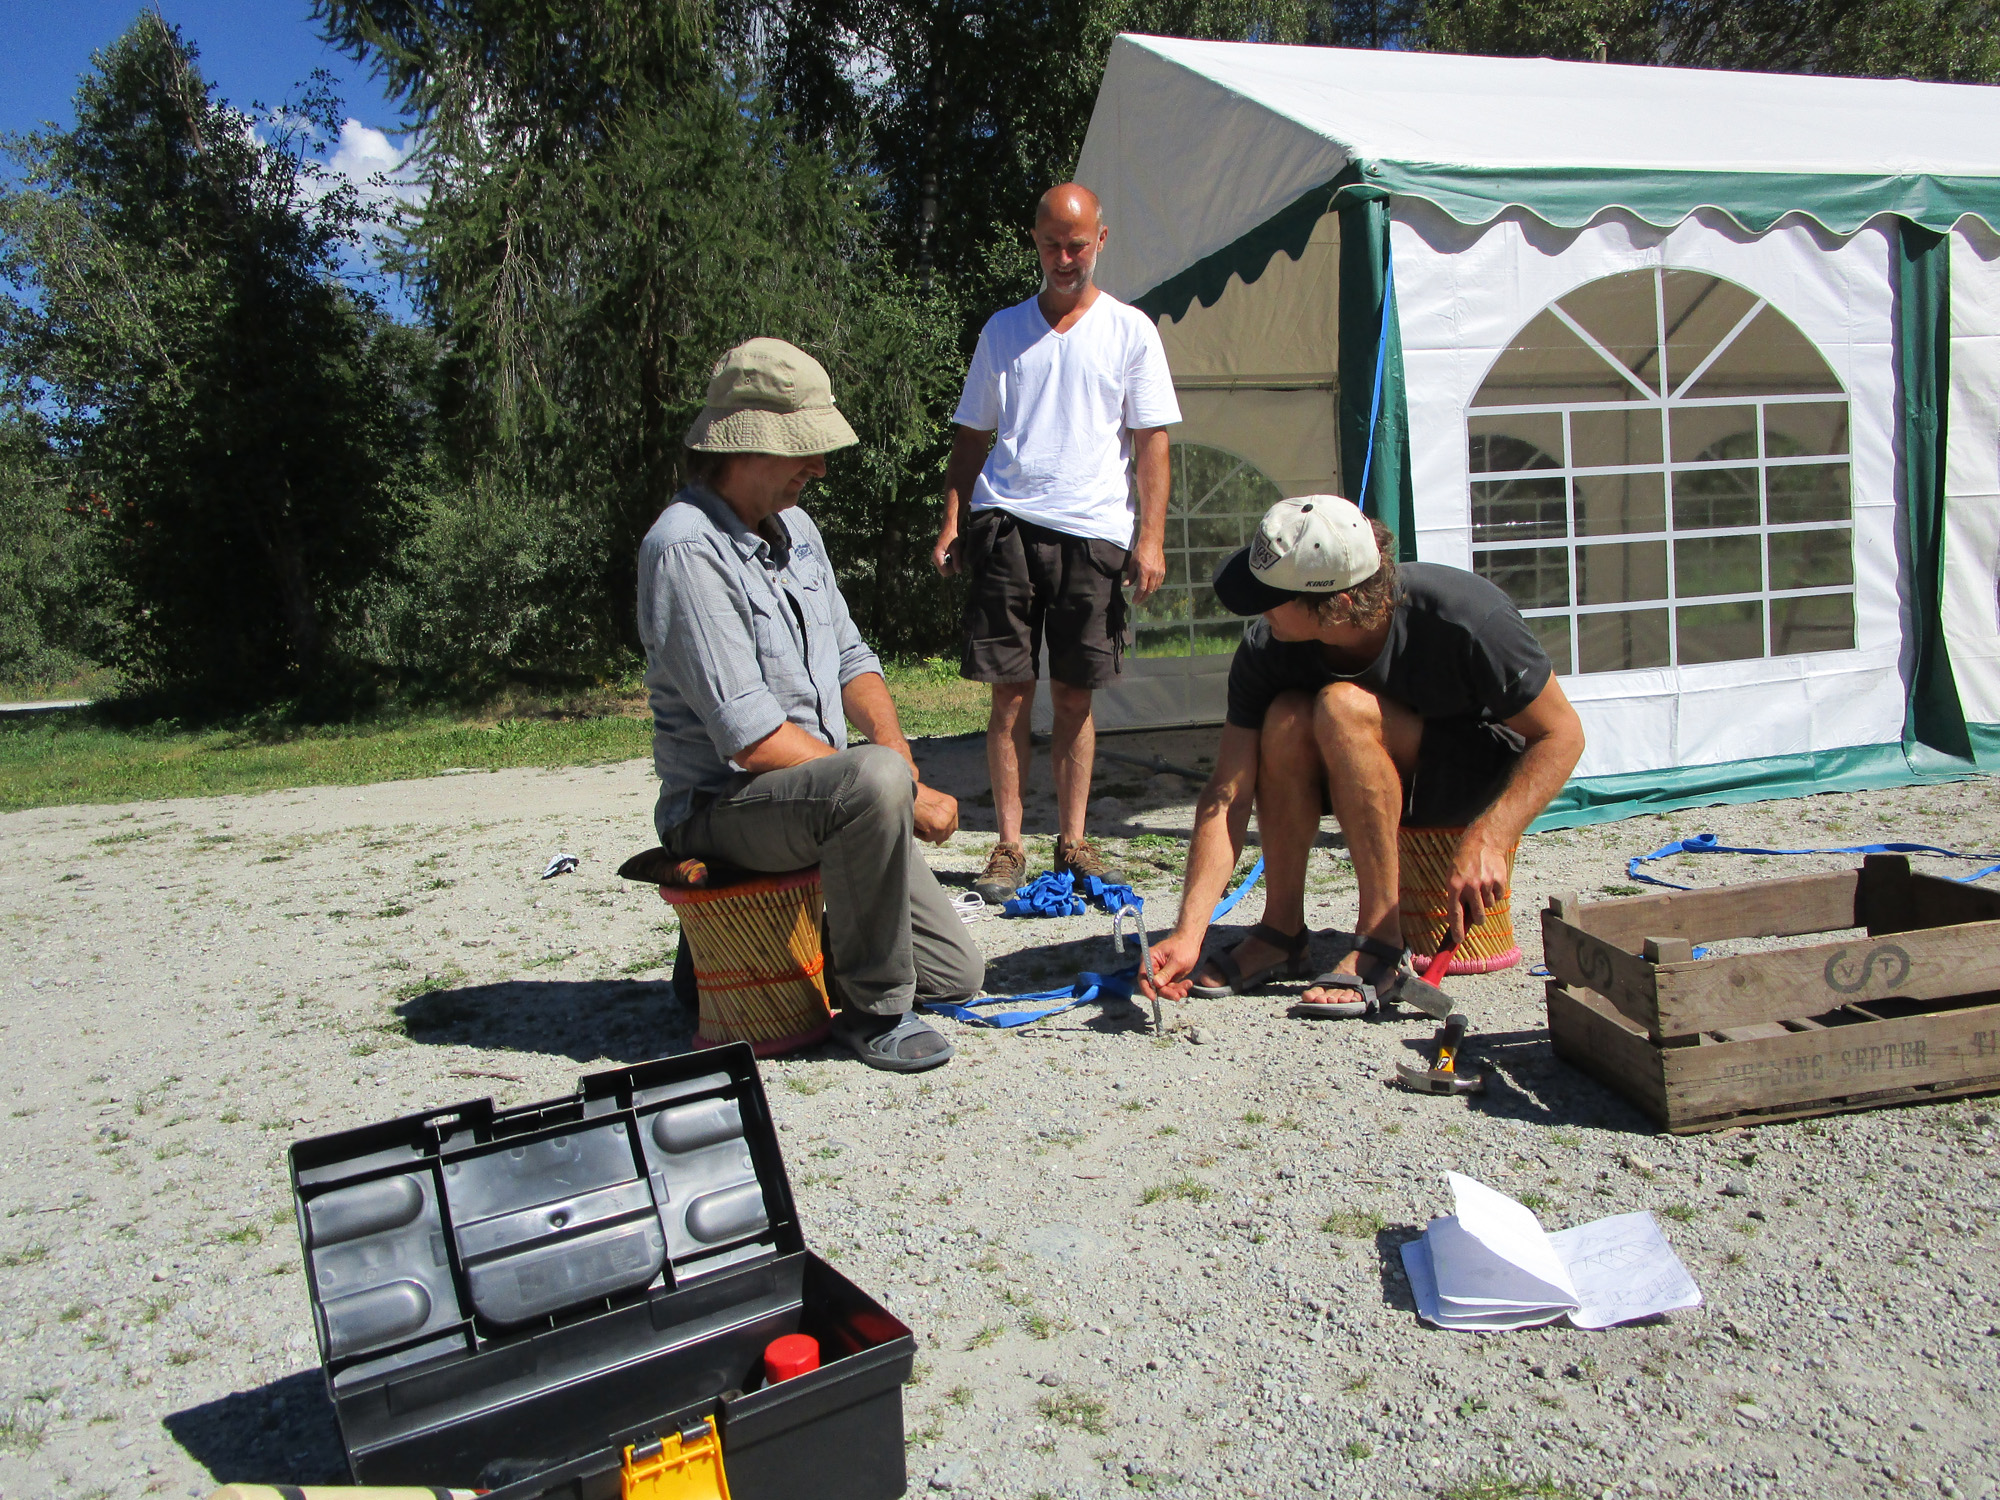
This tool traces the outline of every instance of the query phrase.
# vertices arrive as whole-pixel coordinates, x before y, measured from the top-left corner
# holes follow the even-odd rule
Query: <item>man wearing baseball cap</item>
[[[912,840],[946,841],[958,825],[955,799],[922,783],[875,656],[861,639],[836,583],[820,534],[797,504],[808,481],[826,474],[825,454],[857,443],[819,362],[785,341],[757,337],[728,351],[715,367],[704,408],[686,434],[684,465],[691,479],[652,525],[639,553],[638,604],[661,790],[654,821],[671,856],[711,858],[758,872],[821,866],[832,971],[841,1008],[833,1033],[868,1065],[912,1073],[948,1062],[952,1046],[913,1011],[916,1000],[971,998],[983,986],[984,961]],[[849,721],[872,743],[848,749]]]
[[[1391,1001],[1410,971],[1399,919],[1398,823],[1464,828],[1448,881],[1453,943],[1506,891],[1508,851],[1564,784],[1584,749],[1583,729],[1538,641],[1500,588],[1471,573],[1438,564],[1393,562],[1391,534],[1344,498],[1315,494],[1281,501],[1265,515],[1251,544],[1231,556],[1213,578],[1217,598],[1235,615],[1253,616],[1231,665],[1226,722],[1214,772],[1199,799],[1178,924],[1152,951],[1153,989],[1171,998],[1249,993],[1277,973],[1300,979],[1313,973],[1303,905],[1307,857],[1329,806],[1344,833],[1356,874],[1358,912],[1349,952],[1307,991],[1295,1015],[1357,1017]],[[1263,917],[1234,949],[1201,956],[1208,918],[1241,852],[1254,806],[1266,864]]]

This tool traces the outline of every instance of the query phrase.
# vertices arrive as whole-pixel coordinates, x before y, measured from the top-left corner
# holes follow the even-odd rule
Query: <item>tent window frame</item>
[[[1515,602],[1554,660],[1559,675],[1753,660],[1855,648],[1851,397],[1813,342],[1802,333],[1833,389],[1745,395],[1690,395],[1763,312],[1783,313],[1752,292],[1750,306],[1684,378],[1671,369],[1663,274],[1684,268],[1655,267],[1589,281],[1562,296],[1615,279],[1650,277],[1657,342],[1651,356],[1664,376],[1657,394],[1555,300],[1522,324],[1523,332],[1546,310],[1584,342],[1628,388],[1620,398],[1483,405],[1479,401],[1508,355],[1502,350],[1466,408],[1467,498],[1474,571],[1516,587]],[[1660,460],[1579,465],[1573,418],[1593,412],[1658,415]],[[1583,525],[1578,481],[1658,476],[1662,504],[1656,522],[1607,531]],[[1665,558],[1664,578],[1622,598],[1588,600],[1581,550],[1629,546],[1623,560]],[[1692,458],[1674,456],[1675,414],[1724,409],[1745,411],[1755,437],[1754,454],[1712,452],[1739,432],[1714,440]],[[1839,406],[1839,452],[1771,452],[1771,414],[1800,405]],[[1838,513],[1773,521],[1772,484],[1789,470],[1830,470],[1840,468]],[[1526,447],[1522,439],[1472,427],[1505,416],[1529,418],[1546,434],[1551,417],[1560,422],[1561,453],[1534,447],[1535,461],[1509,471],[1475,467],[1503,441]],[[1700,475],[1755,475],[1754,517],[1701,525],[1694,489]],[[1529,481],[1520,533],[1506,540],[1480,512],[1506,480]],[[1624,616],[1625,656],[1587,661],[1584,637],[1593,617]],[[1808,640],[1816,629],[1833,643],[1800,647],[1781,623],[1781,615],[1801,619]],[[1736,571],[1755,553],[1756,587],[1711,561],[1704,579],[1703,560],[1735,560]],[[1635,660],[1630,640],[1637,622],[1663,659]],[[1789,601],[1845,599],[1845,640],[1840,640],[1839,606],[1820,607],[1821,622],[1811,623],[1815,607]],[[1556,551],[1567,559],[1567,587],[1560,601],[1550,595],[1560,581]],[[1831,576],[1821,581],[1801,580],[1814,567]],[[1595,638],[1622,622],[1603,619]],[[1715,632],[1733,611],[1738,625]],[[1740,650],[1754,633],[1759,650]],[[1793,576],[1778,579],[1781,558]],[[1529,580],[1536,597],[1518,595]],[[1661,622],[1640,619],[1664,611]],[[1738,488],[1739,504],[1753,498]]]
[[[1240,537],[1229,549],[1247,544],[1265,512],[1283,496],[1280,488],[1251,461],[1217,444],[1176,440],[1170,443],[1172,486],[1168,502],[1165,546],[1167,579],[1146,605],[1133,605],[1128,622],[1131,656],[1161,659],[1217,655],[1233,652],[1244,622],[1233,616],[1203,612],[1216,603],[1210,585],[1213,555],[1223,550],[1210,538],[1197,545],[1190,537],[1189,522],[1235,519]],[[1209,477],[1198,496],[1182,493],[1187,449],[1228,462],[1220,473]],[[1239,480],[1246,478],[1265,492],[1253,502],[1255,508],[1208,511],[1207,507]],[[1178,634],[1180,651],[1160,649]]]

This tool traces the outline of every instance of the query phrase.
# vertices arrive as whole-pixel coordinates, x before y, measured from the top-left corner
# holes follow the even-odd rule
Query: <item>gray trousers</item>
[[[676,858],[711,858],[764,873],[820,866],[836,1001],[845,1007],[880,1015],[904,1014],[919,1000],[971,998],[983,988],[984,961],[913,839],[914,786],[907,763],[891,749],[860,746],[781,770],[734,776],[727,787],[674,828],[660,830],[661,843]]]

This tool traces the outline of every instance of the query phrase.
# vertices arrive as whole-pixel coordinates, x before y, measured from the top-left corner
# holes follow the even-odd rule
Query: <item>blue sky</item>
[[[365,68],[322,42],[307,0],[159,0],[158,8],[199,50],[198,66],[223,99],[240,108],[282,104],[318,68],[333,73],[348,121],[330,155],[330,165],[362,185],[376,172],[393,170],[400,162],[405,144],[404,123]],[[78,77],[91,66],[92,53],[117,39],[141,12],[140,0],[0,0],[0,31],[9,52],[0,69],[0,132],[24,132],[52,122],[63,128],[74,123],[72,100]],[[379,276],[365,278],[393,313],[408,315],[407,300]]]
[[[246,108],[254,101],[277,105],[317,67],[334,72],[349,114],[364,125],[399,135],[400,120],[366,70],[322,43],[305,0],[160,0],[158,9],[200,48],[200,68],[230,103]],[[139,0],[0,0],[0,37],[4,37],[8,55],[0,70],[0,131],[23,131],[50,120],[65,126],[72,123],[71,100],[79,75],[89,67],[92,53],[116,39],[141,12]]]

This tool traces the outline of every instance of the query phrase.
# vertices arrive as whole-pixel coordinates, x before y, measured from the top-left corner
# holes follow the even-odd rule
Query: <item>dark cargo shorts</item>
[[[1400,822],[1408,827],[1451,828],[1469,825],[1497,799],[1510,780],[1524,750],[1526,741],[1503,724],[1471,717],[1425,719],[1416,764],[1411,775],[1404,779]],[[1333,810],[1329,789],[1322,783],[1322,813],[1329,816]]]
[[[1069,535],[1028,522],[996,507],[975,513],[960,543],[970,584],[963,618],[964,638],[961,677],[984,683],[1021,683],[1036,680],[1044,638],[1048,645],[1049,678],[1078,689],[1107,686],[1120,671],[1126,624],[1126,602],[1121,588],[1129,551],[1104,540]]]

